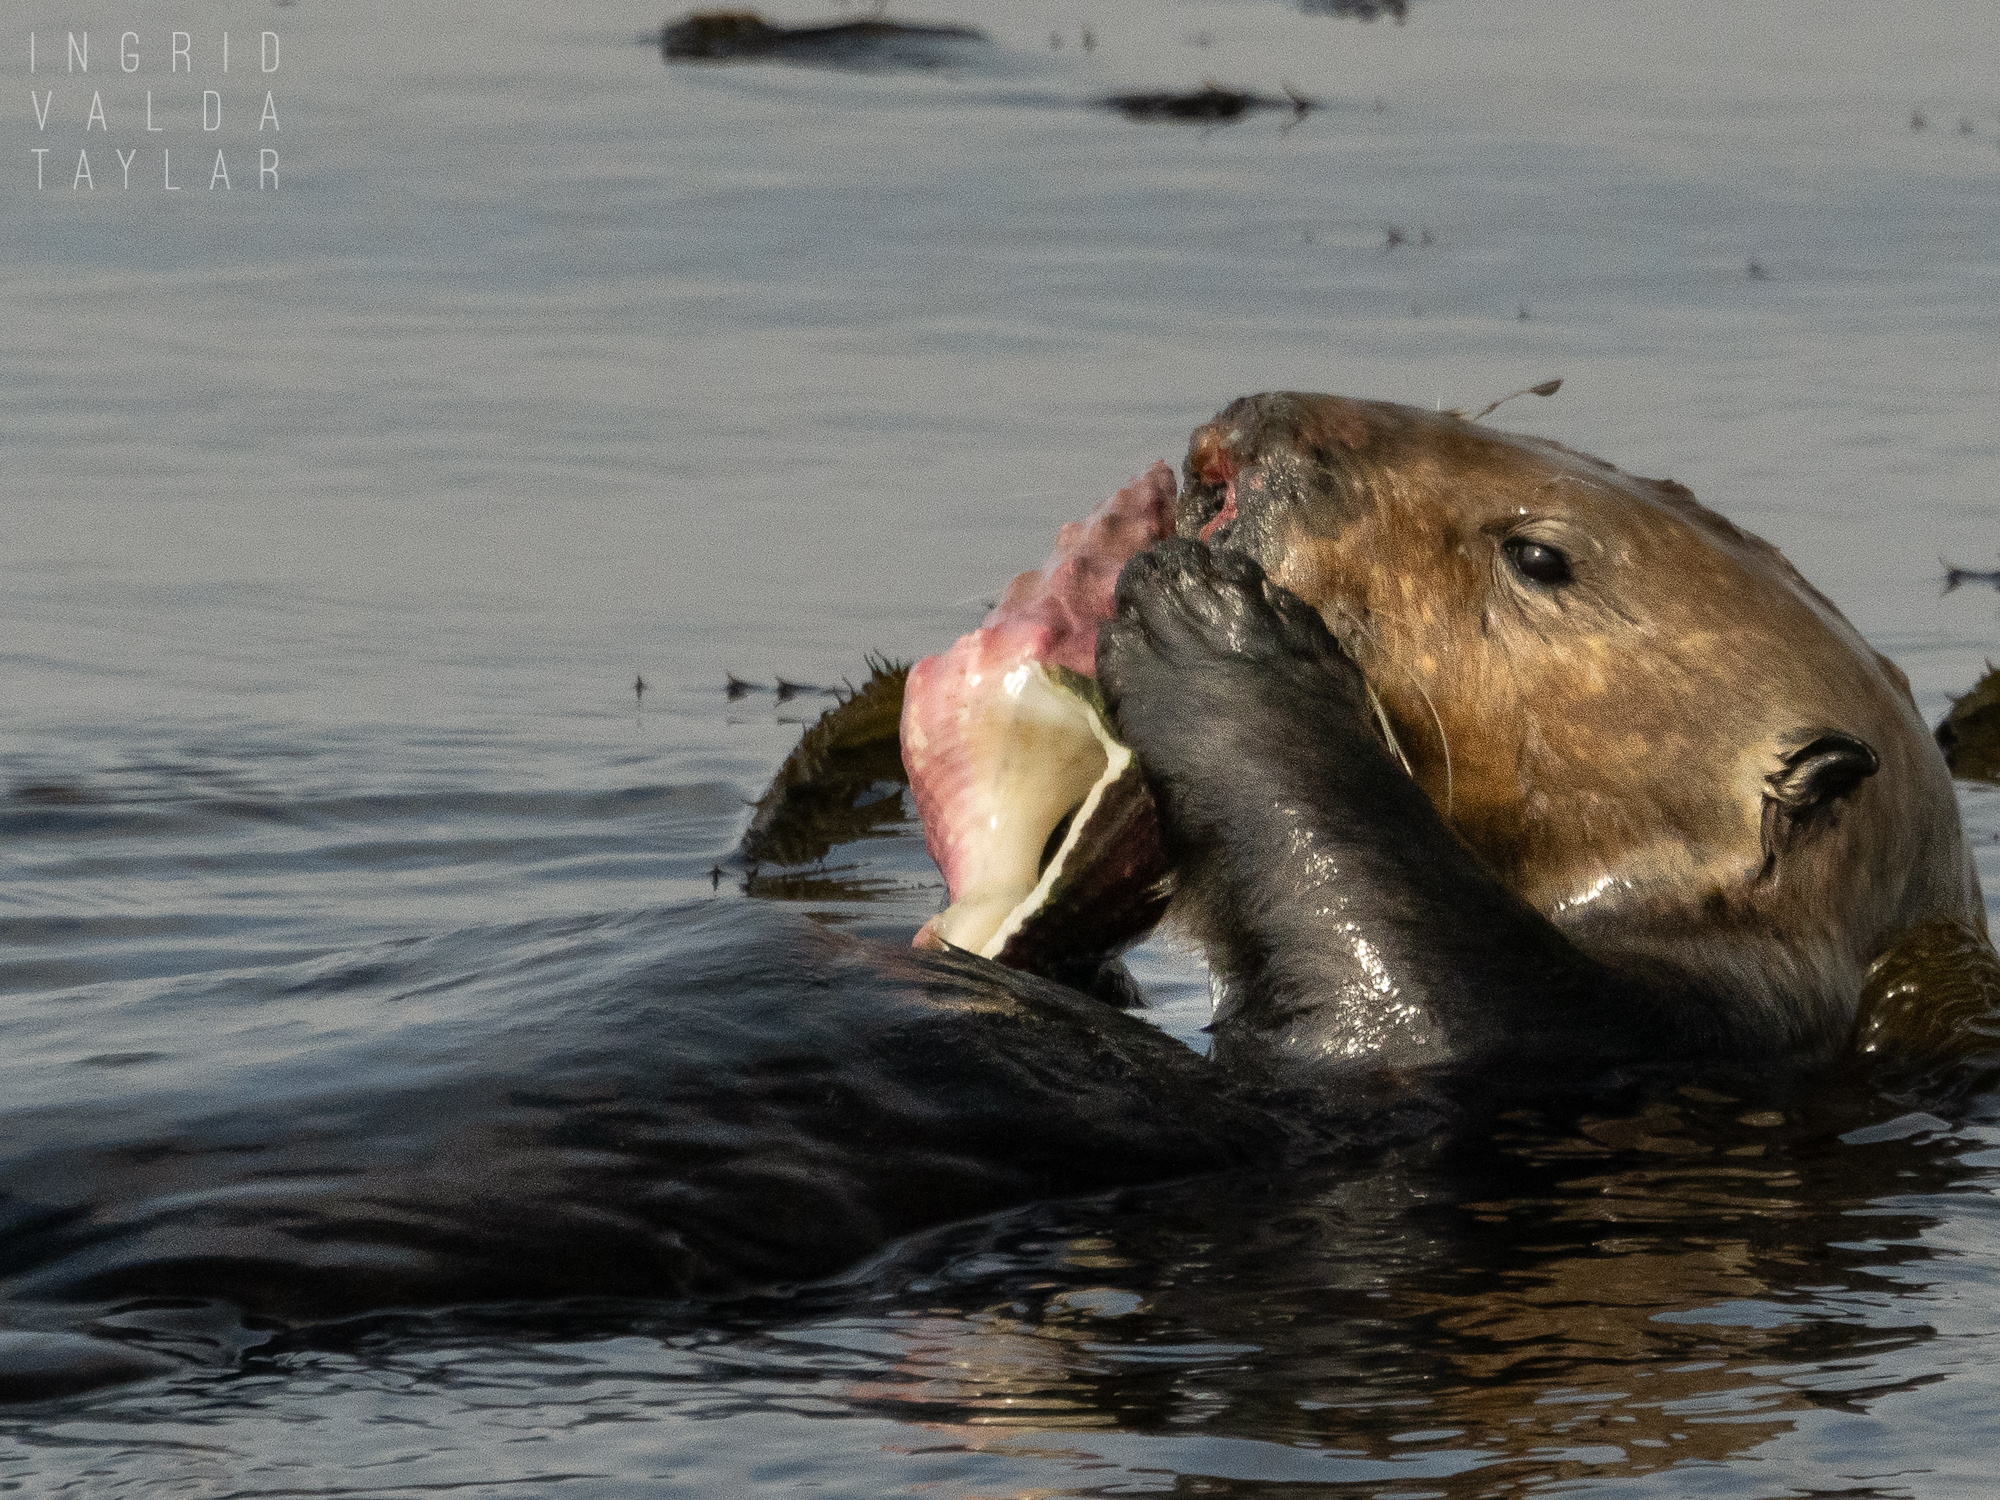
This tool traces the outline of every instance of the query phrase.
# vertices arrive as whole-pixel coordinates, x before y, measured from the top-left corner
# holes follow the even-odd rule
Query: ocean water
[[[1462,407],[1559,375],[1558,397],[1518,399],[1493,418],[1671,478],[1778,545],[1907,673],[1932,719],[2000,653],[2000,603],[1979,588],[1941,594],[1942,561],[1990,567],[2000,546],[2000,115],[1991,84],[2000,16],[1989,4],[1412,0],[1405,21],[1305,13],[1274,0],[999,0],[948,13],[991,34],[941,68],[668,67],[646,39],[663,15],[631,4],[421,6],[25,1],[0,28],[0,706],[0,1012],[14,1110],[159,1090],[231,1091],[331,1035],[352,1052],[420,984],[535,1006],[538,966],[587,942],[688,952],[766,907],[896,941],[937,908],[942,888],[909,821],[785,882],[748,889],[731,857],[753,801],[824,696],[724,695],[727,677],[825,687],[943,647],[1073,518],[1240,393],[1290,387]],[[729,1303],[482,1304],[303,1330],[171,1331],[173,1308],[141,1309],[175,1373],[0,1410],[0,1482],[23,1494],[719,1494],[1960,1496],[1989,1493],[2000,1379],[2000,1116],[1914,1114],[1832,1131],[1693,1094],[1639,1116],[1462,1149],[1419,1143],[1319,1176],[1209,1180],[1023,1208],[907,1241],[833,1282]],[[1131,122],[1093,99],[1213,81],[1323,104],[1210,127]],[[1207,1003],[1197,962],[1153,945],[1137,961],[1163,1026],[1193,1040]],[[1989,889],[2000,876],[2000,793],[1966,784],[1961,801]],[[89,31],[89,72],[69,70],[68,36]]]

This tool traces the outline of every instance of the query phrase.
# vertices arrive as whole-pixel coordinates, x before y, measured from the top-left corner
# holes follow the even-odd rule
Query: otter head
[[[1194,435],[1175,519],[1180,534],[1252,554],[1272,578],[1314,606],[1363,670],[1409,771],[1451,827],[1522,897],[1600,959],[1682,973],[1775,1041],[1837,1034],[1866,966],[1894,933],[1942,915],[1984,926],[1947,772],[1902,677],[1770,546],[1701,506],[1682,485],[1639,478],[1554,443],[1489,430],[1455,415],[1319,395],[1273,393],[1237,401]]]

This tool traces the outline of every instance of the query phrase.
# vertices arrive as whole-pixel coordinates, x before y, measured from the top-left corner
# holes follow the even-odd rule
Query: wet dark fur
[[[352,1020],[301,1058],[287,1047],[209,1079],[195,1047],[185,1067],[77,1080],[69,1102],[14,1100],[0,1114],[0,1293],[16,1307],[165,1295],[220,1298],[254,1315],[297,1321],[397,1306],[589,1295],[714,1296],[830,1274],[910,1230],[1028,1200],[1219,1169],[1267,1152],[1286,1137],[1277,1119],[1217,1088],[1204,1061],[1155,1028],[1066,988],[962,955],[924,953],[839,937],[779,909],[733,903],[678,915],[645,916],[542,959],[531,1002],[517,975],[438,974],[420,951],[256,1001],[260,1022],[282,1028],[331,1006]],[[184,1026],[199,1034],[241,1024],[241,998],[220,991],[209,1005],[183,1002]]]
[[[1266,580],[1250,558],[1173,540],[1130,563],[1119,585],[1117,618],[1101,635],[1097,668],[1123,737],[1138,750],[1162,809],[1182,916],[1202,939],[1218,983],[1217,1056],[1232,1067],[1307,1073],[1324,1082],[1415,1084],[1478,1063],[1474,1084],[1533,1089],[1643,1058],[1664,1059],[1701,1048],[1701,1023],[1665,1013],[1625,978],[1587,957],[1494,877],[1450,830],[1375,733],[1361,674],[1312,609]]]

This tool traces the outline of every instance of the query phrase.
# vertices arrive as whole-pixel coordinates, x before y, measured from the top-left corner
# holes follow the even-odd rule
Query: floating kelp
[[[733,701],[755,694],[772,693],[780,704],[799,696],[840,696],[840,690],[804,683],[798,683],[779,677],[770,685],[740,679],[733,673],[726,673],[725,695]]]
[[[1400,26],[1407,18],[1410,0],[1300,0],[1299,9],[1306,14],[1341,16],[1367,22],[1386,16],[1392,18]]]
[[[1949,712],[1936,728],[1935,736],[1953,775],[1961,779],[2000,782],[2000,672],[1989,663],[1985,674],[1969,692],[1954,699]]]
[[[1973,585],[2000,588],[2000,570],[1984,570],[1964,568],[1947,565],[1944,592],[1948,594],[1964,586]]]
[[[1142,92],[1111,95],[1098,101],[1102,107],[1114,109],[1133,120],[1190,123],[1230,123],[1254,111],[1287,111],[1296,119],[1325,106],[1286,87],[1283,96],[1270,96],[1224,87],[1211,81],[1198,90]]]
[[[989,44],[984,32],[960,24],[895,22],[880,17],[800,26],[773,25],[753,10],[696,12],[663,25],[659,38],[663,58],[670,62],[730,62],[773,61],[798,65],[861,68],[938,68],[966,60],[968,50]]]
[[[1121,951],[1157,923],[1167,899],[1166,870],[1150,795],[1129,750],[1115,740],[1093,680],[1098,625],[1110,615],[1118,571],[1132,555],[1171,532],[1175,486],[1171,469],[1158,464],[1098,508],[1087,521],[1062,527],[1055,551],[1042,569],[1018,576],[978,630],[912,668],[903,713],[903,752],[929,849],[946,880],[953,905],[919,933],[919,945],[960,947],[1013,966],[1053,975]]]
[[[1989,1088],[2000,1073],[2000,963],[1985,936],[1958,922],[1940,920],[1907,933],[1871,965],[1863,987],[1855,1051],[1869,1062],[1876,1087],[1920,1090],[1927,1099],[1938,1100]]]
[[[899,728],[908,667],[875,660],[870,678],[810,725],[760,800],[740,846],[747,864],[799,865],[822,860],[835,845],[864,837],[905,816],[900,791],[907,780],[899,751]]]

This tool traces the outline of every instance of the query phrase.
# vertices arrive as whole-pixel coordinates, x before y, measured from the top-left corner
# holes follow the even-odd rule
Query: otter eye
[[[1515,571],[1529,581],[1539,585],[1552,587],[1572,581],[1572,574],[1569,559],[1562,551],[1551,545],[1523,537],[1514,537],[1505,542],[1504,549]]]

